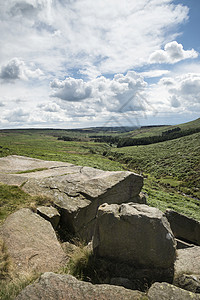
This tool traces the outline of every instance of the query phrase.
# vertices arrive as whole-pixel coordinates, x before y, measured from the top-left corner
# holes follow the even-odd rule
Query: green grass
[[[28,285],[34,282],[38,277],[38,275],[34,274],[26,274],[28,275],[20,276],[16,277],[11,280],[8,280],[10,279],[0,281],[0,299],[3,300],[11,300],[15,299],[18,294]]]
[[[165,213],[166,209],[171,209],[176,211],[187,216],[195,219],[199,221],[200,221],[200,212],[199,214],[200,206],[200,200],[191,197],[185,196],[173,189],[174,188],[170,186],[163,186],[161,182],[150,176],[148,178],[144,180],[144,184],[143,191],[147,196],[147,204],[151,206],[159,208],[159,209]]]
[[[51,200],[47,197],[39,196],[31,196],[23,191],[20,187],[16,186],[11,186],[3,184],[0,184],[0,225],[2,224],[6,217],[10,214],[23,207],[28,207],[32,209],[33,209],[38,205],[44,205],[51,204]]]
[[[199,188],[200,184],[200,132],[192,135],[173,140],[155,144],[143,146],[136,146],[120,148],[113,148],[107,153],[107,157],[125,163],[129,168],[134,169],[140,172],[144,172],[152,174],[155,177],[166,183],[175,187],[180,191],[194,196],[200,198],[200,192]]]

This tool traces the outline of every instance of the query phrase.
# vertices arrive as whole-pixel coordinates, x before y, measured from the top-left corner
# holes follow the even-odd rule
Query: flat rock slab
[[[30,209],[25,208],[19,210],[8,217],[5,221],[0,230],[0,233],[4,241],[7,248],[8,253],[12,261],[17,272],[19,273],[34,270],[37,272],[56,271],[65,263],[65,255],[58,241],[55,233],[51,224],[40,216],[32,212]]]
[[[71,275],[62,275],[51,273],[44,273],[39,280],[40,281],[26,287],[17,297],[16,300],[25,300],[30,299],[39,300],[43,299],[54,300],[66,300],[70,299],[77,300],[114,300],[118,299],[119,300],[143,300],[147,299],[145,295],[138,291],[134,291],[126,289],[122,287],[115,286],[109,285],[93,285],[87,282],[79,281]]]
[[[61,211],[61,221],[66,224],[71,231],[78,234],[80,237],[89,241],[93,234],[95,218],[99,206],[103,203],[120,203],[133,201],[138,202],[144,201],[142,197],[138,196],[143,185],[143,177],[137,174],[131,172],[125,171],[112,172],[99,170],[94,168],[77,166],[62,162],[44,161],[36,159],[19,156],[9,156],[0,158],[0,181],[9,184],[21,185],[24,191],[33,195],[39,194],[49,196],[53,199],[55,204]]]
[[[200,299],[200,295],[184,290],[167,283],[159,283],[157,282],[152,285],[147,294],[149,300],[198,300]]]
[[[136,268],[165,269],[173,269],[175,258],[176,244],[168,222],[163,213],[157,209],[143,204],[126,203],[121,205],[113,204],[110,205],[106,204],[101,205],[98,210],[96,230],[93,241],[93,246],[95,254],[99,257],[103,257],[118,261],[133,264]]]

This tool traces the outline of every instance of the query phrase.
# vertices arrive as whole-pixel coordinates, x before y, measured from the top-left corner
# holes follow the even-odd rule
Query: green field
[[[129,170],[137,172],[144,175],[145,181],[143,190],[146,194],[148,203],[159,208],[163,211],[170,208],[200,220],[200,215],[199,210],[200,200],[200,132],[173,140],[144,146],[135,146],[120,148],[112,147],[108,144],[104,143],[96,143],[89,140],[85,141],[85,132],[75,132],[76,138],[80,137],[82,141],[68,141],[58,140],[58,137],[66,134],[67,130],[42,130],[26,129],[28,130],[0,130],[0,157],[16,154],[47,160],[52,160],[68,162],[78,165],[89,166],[105,170],[115,171],[120,170]],[[26,202],[30,202],[30,197],[21,193],[19,188],[12,189],[8,188],[4,185],[0,185],[0,200],[4,207],[2,215],[2,219],[8,214],[18,207],[26,205]],[[199,120],[181,126],[198,126]],[[13,200],[9,209],[9,199],[13,198],[14,194],[17,201]],[[75,134],[72,130],[69,134]]]

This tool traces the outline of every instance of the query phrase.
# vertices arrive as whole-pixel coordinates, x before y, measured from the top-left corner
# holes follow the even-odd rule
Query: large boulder
[[[170,224],[172,230],[174,234],[174,236],[185,241],[196,244],[196,245],[200,245],[200,222],[197,221],[184,215],[172,210],[167,210],[165,214]]]
[[[160,283],[157,282],[152,285],[147,294],[149,300],[173,300],[171,299],[178,300],[198,300],[200,299],[200,295],[181,289],[165,282],[161,283]]]
[[[176,254],[176,246],[173,234],[171,230],[168,222],[163,213],[156,208],[146,206],[148,205],[128,203],[119,205],[115,204],[110,205],[104,204],[99,207],[97,217],[97,224],[93,241],[94,254],[98,257],[102,257],[130,264],[135,266],[135,268],[146,268],[152,271],[154,269],[168,270],[173,272],[173,268]]]
[[[83,167],[61,162],[51,162],[17,156],[11,156],[4,158],[0,158],[0,173],[2,173],[2,178],[0,175],[0,180],[8,184],[18,184],[22,186],[23,190],[33,195],[41,194],[51,197],[61,213],[61,222],[65,224],[71,231],[87,241],[91,240],[93,233],[95,223],[95,219],[98,207],[105,202],[110,203],[137,202],[145,202],[145,197],[139,196],[143,183],[143,177],[128,171],[120,171],[114,172],[104,171],[88,167]]]
[[[139,300],[143,300],[148,299],[144,294],[138,291],[134,291],[126,289],[122,287],[115,286],[102,284],[103,285],[93,285],[87,282],[79,281],[71,275],[62,275],[51,273],[44,273],[39,280],[39,281],[27,287],[17,296],[16,300],[25,300],[30,299],[39,300],[43,299],[54,300],[69,300],[67,299],[80,300],[86,299],[89,300],[117,300],[115,299],[122,300]]]
[[[2,226],[0,231],[2,238],[4,241],[9,255],[17,272],[21,273],[22,272],[37,271],[35,272],[57,271],[65,262],[65,255],[58,241],[55,233],[51,224],[47,221],[38,215],[32,212],[30,209],[25,208],[19,210],[11,215],[7,218]]]

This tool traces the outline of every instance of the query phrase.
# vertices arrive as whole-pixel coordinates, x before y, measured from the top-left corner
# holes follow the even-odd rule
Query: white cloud
[[[50,103],[44,104],[39,104],[38,106],[40,109],[41,110],[48,112],[54,112],[52,113],[56,112],[60,112],[61,110],[59,105],[58,104],[49,102]]]
[[[4,80],[5,81],[14,81],[18,79],[21,79],[26,80],[30,78],[40,78],[43,74],[43,72],[39,69],[38,68],[34,70],[29,69],[26,65],[25,62],[17,58],[13,58],[5,65],[4,65],[1,67],[0,78]],[[33,64],[32,69],[34,66]]]
[[[106,109],[108,111],[118,112],[134,110],[143,110],[144,108],[141,103],[139,94],[144,91],[147,85],[142,76],[133,71],[129,71],[126,75],[120,74],[116,74],[113,79],[109,79],[102,76],[98,78],[85,82],[81,79],[75,79],[70,77],[65,79],[66,80],[60,81],[55,79],[51,84],[51,88],[53,89],[52,97],[56,97],[66,101],[74,102],[78,102],[80,101],[88,103],[97,111],[101,111],[102,109]]]
[[[76,79],[69,77],[62,81],[55,79],[51,84],[51,88],[53,88],[54,92],[52,93],[52,97],[57,97],[63,100],[70,101],[80,101],[91,97],[92,89],[92,87],[81,79]]]
[[[0,63],[4,64],[14,56],[22,57],[24,61],[34,61],[43,70],[47,72],[59,72],[63,74],[67,71],[75,68],[91,76],[95,74],[112,73],[124,72],[136,66],[140,66],[146,63],[150,54],[166,41],[170,40],[177,34],[175,30],[170,36],[169,32],[188,18],[188,8],[185,6],[172,4],[172,0],[165,1],[145,0],[138,1],[104,0],[98,0],[94,1],[90,0],[65,1],[39,0],[14,0],[10,1],[2,1],[0,5],[1,28],[0,30],[1,40],[3,45],[1,59]]]
[[[148,91],[148,97],[149,101],[157,107],[158,113],[173,114],[174,111],[178,114],[182,114],[184,113],[189,115],[193,113],[197,115],[200,113],[200,73],[189,73],[178,75],[172,73],[173,77],[169,77],[163,78],[158,83],[151,86]]]
[[[169,63],[171,64],[176,63],[182,60],[190,58],[197,58],[198,56],[198,54],[194,49],[190,50],[184,50],[182,44],[178,44],[176,41],[172,41],[174,42],[167,43],[164,48],[164,50],[157,50],[150,55],[150,60],[149,58],[150,63]]]

